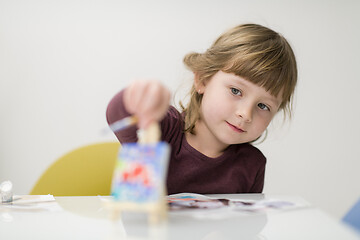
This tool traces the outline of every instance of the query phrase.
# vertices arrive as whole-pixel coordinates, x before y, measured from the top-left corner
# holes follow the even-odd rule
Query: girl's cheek
[[[259,119],[259,123],[264,127],[262,128],[266,129],[272,120],[273,116],[271,114],[267,113],[260,113],[262,114],[258,114],[257,116]]]

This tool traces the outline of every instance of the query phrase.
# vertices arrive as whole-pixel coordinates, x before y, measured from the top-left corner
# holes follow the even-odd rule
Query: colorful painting
[[[168,144],[164,142],[160,142],[155,144],[145,144],[131,143],[123,144],[118,155],[118,160],[115,168],[112,185],[112,194],[117,201],[124,201],[141,203],[158,201],[160,197],[164,195],[165,183],[170,149]]]

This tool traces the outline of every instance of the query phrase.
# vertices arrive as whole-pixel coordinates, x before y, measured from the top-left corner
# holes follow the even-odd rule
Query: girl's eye
[[[268,106],[262,103],[259,103],[258,106],[260,109],[269,111],[270,109]]]
[[[242,94],[240,90],[235,88],[231,88],[231,93],[234,95],[241,96]]]

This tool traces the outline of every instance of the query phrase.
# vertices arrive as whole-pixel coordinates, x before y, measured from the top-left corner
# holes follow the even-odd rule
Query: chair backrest
[[[354,228],[360,233],[360,199],[359,199],[346,214],[343,218],[342,220],[346,223],[353,227]]]
[[[112,178],[118,153],[121,144],[117,142],[104,142],[85,146],[74,150],[64,155],[51,165],[42,175],[36,183],[30,193],[32,195],[38,195],[51,194],[55,196],[85,196],[110,195]]]

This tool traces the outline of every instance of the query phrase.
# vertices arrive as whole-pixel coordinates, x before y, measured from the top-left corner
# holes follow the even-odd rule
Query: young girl
[[[191,53],[185,56],[184,63],[194,74],[194,80],[190,95],[190,100],[186,107],[180,112],[173,107],[169,105],[170,93],[162,84],[156,81],[137,81],[118,93],[109,103],[107,111],[107,119],[109,124],[130,115],[135,115],[139,120],[137,125],[116,133],[117,137],[121,143],[137,141],[136,127],[145,128],[153,121],[159,121],[161,125],[162,139],[170,144],[172,149],[169,165],[167,181],[167,188],[168,194],[184,192],[190,192],[203,194],[226,193],[259,193],[263,190],[266,159],[262,153],[255,147],[250,144],[261,136],[277,112],[283,110],[287,113],[291,114],[291,102],[297,80],[297,68],[294,53],[285,38],[272,30],[257,24],[244,24],[231,29],[220,36],[205,53]]]

